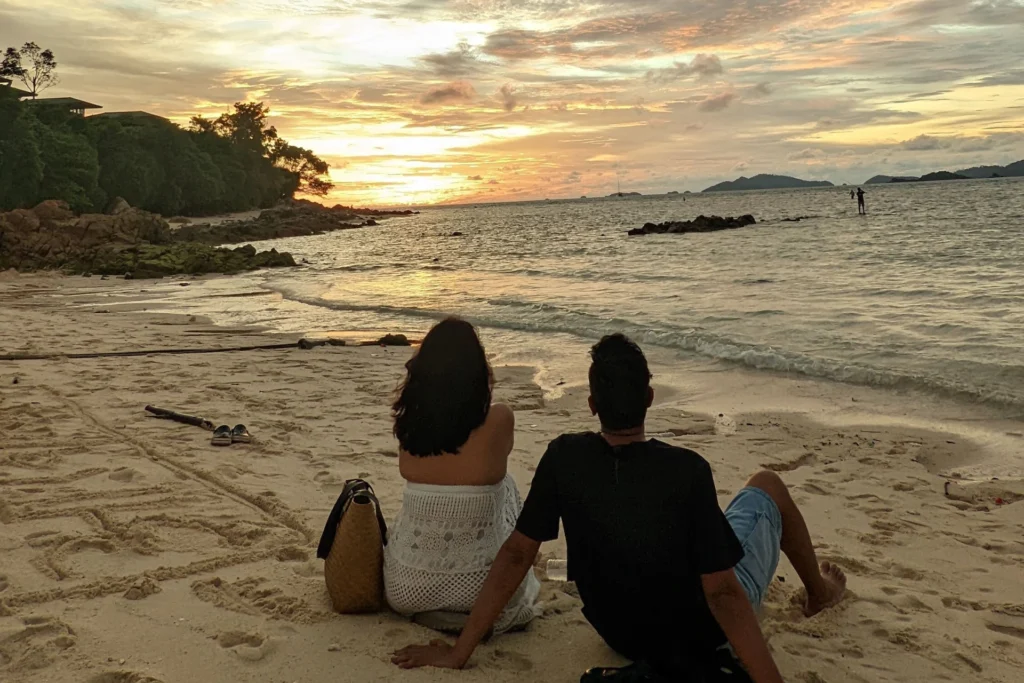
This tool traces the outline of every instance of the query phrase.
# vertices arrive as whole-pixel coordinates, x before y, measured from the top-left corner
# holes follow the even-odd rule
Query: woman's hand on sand
[[[464,663],[457,660],[453,655],[453,647],[442,640],[433,640],[429,645],[410,645],[393,653],[392,663],[404,669],[409,669],[427,666],[442,668],[459,669],[463,668]]]

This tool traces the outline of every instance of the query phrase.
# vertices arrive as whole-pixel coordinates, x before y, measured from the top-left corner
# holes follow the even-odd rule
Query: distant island
[[[787,176],[764,174],[759,174],[749,178],[742,176],[734,181],[721,182],[706,189],[702,192],[716,192],[754,190],[825,187],[834,187],[833,183],[826,181],[809,181]]]
[[[617,197],[638,196],[642,196],[641,192],[616,192],[607,196],[610,197]]]
[[[882,184],[887,184],[894,181],[909,182],[916,181],[918,178],[914,176],[898,176],[876,175],[864,182],[865,185]]]
[[[974,179],[982,179],[996,177],[1024,177],[1024,159],[1005,166],[981,166],[958,170],[954,173]]]
[[[929,173],[919,177],[913,176],[897,176],[877,175],[868,180],[863,184],[879,184],[958,180],[981,179],[1008,177],[1024,177],[1024,159],[1005,166],[989,165],[961,169],[954,172],[942,171]]]
[[[919,182],[939,181],[958,180],[969,180],[967,176],[946,171],[940,171],[926,174],[918,178],[894,178],[889,182],[894,183]]]

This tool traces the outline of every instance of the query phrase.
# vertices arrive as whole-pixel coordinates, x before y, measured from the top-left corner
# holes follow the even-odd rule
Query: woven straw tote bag
[[[324,574],[327,587],[334,608],[337,612],[348,614],[377,612],[383,608],[383,543],[382,530],[379,521],[379,504],[371,490],[356,492],[347,502],[343,510],[330,551],[325,560]]]

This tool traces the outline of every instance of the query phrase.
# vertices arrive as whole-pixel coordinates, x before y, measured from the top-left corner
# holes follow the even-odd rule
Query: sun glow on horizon
[[[684,1],[664,12],[660,6],[603,0],[527,3],[487,0],[437,2],[398,0],[278,0],[197,2],[193,0],[84,0],[70,13],[64,0],[0,0],[0,40],[15,45],[31,39],[56,52],[63,82],[47,94],[95,101],[107,111],[149,111],[185,125],[192,116],[215,117],[238,101],[264,101],[281,136],[329,161],[336,188],[325,201],[376,206],[608,195],[614,178],[628,178],[631,191],[699,190],[718,181],[760,172],[860,182],[874,174],[907,175],[1024,159],[1024,75],[1010,56],[1024,43],[1024,9],[1019,2],[930,3],[917,0],[785,0],[698,2]],[[110,25],[133,40],[110,38]]]

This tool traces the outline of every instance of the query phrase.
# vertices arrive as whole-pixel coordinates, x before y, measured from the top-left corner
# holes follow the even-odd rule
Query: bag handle
[[[320,539],[317,551],[317,558],[326,559],[332,547],[337,530],[346,509],[353,498],[357,495],[367,495],[373,502],[383,545],[387,545],[387,526],[382,513],[379,502],[370,484],[363,479],[351,479],[346,481],[342,491],[332,509]]]

